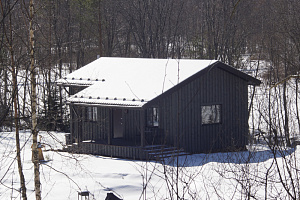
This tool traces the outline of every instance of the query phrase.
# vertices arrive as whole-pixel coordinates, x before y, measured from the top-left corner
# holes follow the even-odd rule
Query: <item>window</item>
[[[97,121],[97,107],[93,107],[93,121]]]
[[[152,127],[158,127],[159,125],[159,119],[158,112],[158,108],[152,107],[154,108],[148,108],[147,111],[147,126]]]
[[[202,121],[202,125],[207,124],[214,124],[221,123],[221,105],[209,105],[207,106],[201,106],[201,113]]]
[[[97,107],[87,107],[87,119],[91,121],[97,121]]]
[[[92,120],[92,107],[87,107],[87,118],[88,120]]]

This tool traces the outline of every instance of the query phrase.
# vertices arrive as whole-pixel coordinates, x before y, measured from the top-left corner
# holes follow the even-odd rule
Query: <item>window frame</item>
[[[201,105],[201,125],[205,126],[206,125],[211,125],[222,124],[222,107],[223,107],[221,103],[215,103],[211,104]],[[204,114],[204,108],[208,109],[205,111],[210,113],[207,114]]]
[[[146,109],[146,126],[149,127],[159,127],[159,111],[158,107],[151,107]]]
[[[98,120],[97,111],[98,110],[97,107],[93,106],[88,106],[86,109],[86,117],[87,121],[96,122]]]
[[[92,107],[92,111],[93,109],[92,113],[93,117],[92,116],[93,120],[91,121],[97,121],[98,119],[98,107],[94,107],[96,106]]]

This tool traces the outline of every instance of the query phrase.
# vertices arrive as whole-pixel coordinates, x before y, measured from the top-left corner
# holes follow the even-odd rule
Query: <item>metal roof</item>
[[[204,73],[209,70],[208,66],[212,67],[217,66],[220,68],[236,75],[248,82],[248,84],[259,85],[260,81],[227,65],[216,60],[168,59],[129,58],[103,57],[96,60],[58,80],[56,84],[67,86],[88,86],[87,88],[68,98],[67,103],[95,104],[105,106],[141,107],[148,102],[156,98],[167,91],[175,88],[175,86],[182,82],[187,82],[187,80]]]
[[[106,82],[101,82],[103,83],[95,83],[87,88],[70,97],[67,99],[68,103],[79,103],[94,104],[109,105],[129,107],[140,107],[144,105],[147,101],[147,100],[143,98],[139,98],[132,92],[131,92],[129,87],[121,82],[113,84],[110,84]]]
[[[106,105],[110,104],[141,107],[148,101],[156,97],[193,75],[218,61],[214,60],[168,59],[125,58],[102,57],[77,70],[63,78],[57,81],[57,84],[68,86],[90,86],[66,100],[70,103],[97,104]]]

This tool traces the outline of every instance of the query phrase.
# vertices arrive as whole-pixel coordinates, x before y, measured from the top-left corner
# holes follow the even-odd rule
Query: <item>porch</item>
[[[189,155],[182,149],[177,149],[174,147],[169,147],[162,145],[150,145],[142,147],[141,146],[137,146],[133,144],[129,141],[125,141],[121,139],[113,139],[110,145],[105,140],[101,141],[85,141],[78,143],[70,145],[65,150],[69,152],[78,153],[97,155],[108,157],[122,158],[126,159],[141,160],[160,160],[164,158],[185,155]]]

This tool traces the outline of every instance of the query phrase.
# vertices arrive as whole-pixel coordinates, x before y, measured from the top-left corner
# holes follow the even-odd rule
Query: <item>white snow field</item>
[[[72,154],[56,150],[62,149],[65,137],[64,133],[54,132],[40,132],[42,142],[45,146],[43,150],[45,161],[40,164],[40,175],[42,187],[42,199],[57,200],[78,199],[78,191],[90,191],[90,199],[104,200],[108,192],[112,192],[117,196],[125,200],[146,199],[175,199],[177,191],[182,199],[246,199],[248,195],[257,199],[264,199],[266,195],[270,199],[287,199],[287,189],[293,194],[292,180],[299,186],[299,182],[296,178],[299,173],[293,166],[299,166],[299,149],[293,148],[278,152],[275,156],[264,144],[253,146],[250,151],[225,153],[199,154],[186,156],[182,156],[175,160],[169,159],[164,162],[146,161],[137,161],[90,155]],[[19,190],[20,186],[15,148],[15,132],[0,132],[0,199],[22,199]],[[33,177],[33,165],[31,161],[31,149],[32,139],[30,131],[20,131],[21,138],[23,170],[25,176],[28,199],[35,199]],[[283,175],[284,188],[279,175]],[[291,177],[286,168],[290,169]]]

